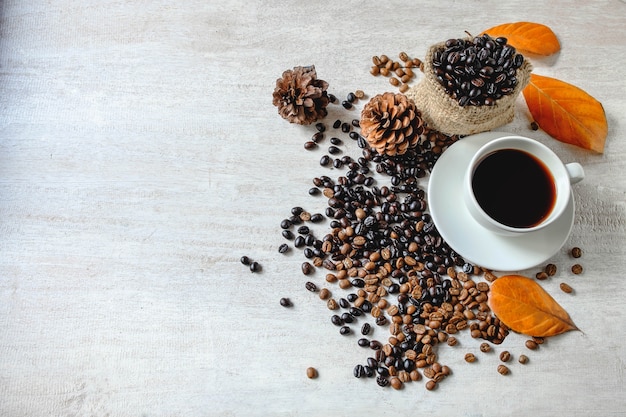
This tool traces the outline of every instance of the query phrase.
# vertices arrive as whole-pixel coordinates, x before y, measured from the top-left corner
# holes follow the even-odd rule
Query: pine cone
[[[282,78],[276,80],[276,85],[273,95],[273,104],[278,107],[279,114],[285,119],[292,123],[304,125],[308,125],[326,116],[327,112],[326,107],[330,101],[327,93],[328,83],[317,78],[315,67],[313,65],[305,67],[296,67],[292,70],[287,70],[282,74]]]
[[[410,148],[415,147],[418,143],[425,126],[420,114],[414,103],[405,95],[388,92],[372,98],[363,108],[360,122],[361,132],[371,146],[380,154],[385,154],[391,156],[404,154]]]

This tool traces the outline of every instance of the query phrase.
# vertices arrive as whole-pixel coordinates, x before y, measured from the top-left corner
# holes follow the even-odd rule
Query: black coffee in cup
[[[476,166],[472,179],[472,190],[479,205],[486,214],[496,221],[507,226],[518,228],[529,228],[539,224],[551,213],[556,201],[556,188],[554,178],[544,163],[529,153],[516,149],[500,149],[489,154]]]

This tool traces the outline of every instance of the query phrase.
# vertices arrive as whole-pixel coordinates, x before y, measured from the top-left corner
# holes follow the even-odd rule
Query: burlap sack
[[[518,82],[512,93],[501,97],[491,106],[478,106],[468,105],[463,107],[458,104],[457,100],[451,98],[436,77],[432,62],[432,57],[437,50],[445,48],[445,42],[441,42],[430,47],[424,61],[424,77],[417,85],[408,90],[405,94],[414,101],[428,127],[449,135],[468,135],[483,132],[497,128],[512,121],[514,117],[514,108],[517,97],[529,82],[532,66],[526,58],[521,67],[517,69],[516,75]]]

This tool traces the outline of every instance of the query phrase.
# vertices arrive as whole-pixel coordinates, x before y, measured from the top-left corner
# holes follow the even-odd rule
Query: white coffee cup
[[[534,232],[551,224],[563,214],[570,201],[571,195],[571,185],[584,179],[584,170],[579,163],[564,164],[554,152],[536,140],[520,136],[505,136],[489,142],[481,147],[472,158],[464,177],[464,201],[472,217],[482,226],[496,233],[511,236]]]

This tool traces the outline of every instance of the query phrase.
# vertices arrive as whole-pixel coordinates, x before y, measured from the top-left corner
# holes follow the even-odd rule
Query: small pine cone
[[[326,107],[330,101],[327,93],[328,83],[317,78],[315,67],[313,65],[304,67],[296,67],[292,70],[287,70],[283,72],[282,77],[276,80],[276,85],[273,95],[273,104],[278,107],[279,114],[285,119],[292,123],[304,125],[308,125],[326,116],[327,112]]]
[[[406,95],[388,92],[372,98],[362,110],[360,124],[362,134],[371,146],[380,154],[385,154],[391,156],[404,154],[410,148],[417,146],[425,126],[420,114],[413,102]]]

